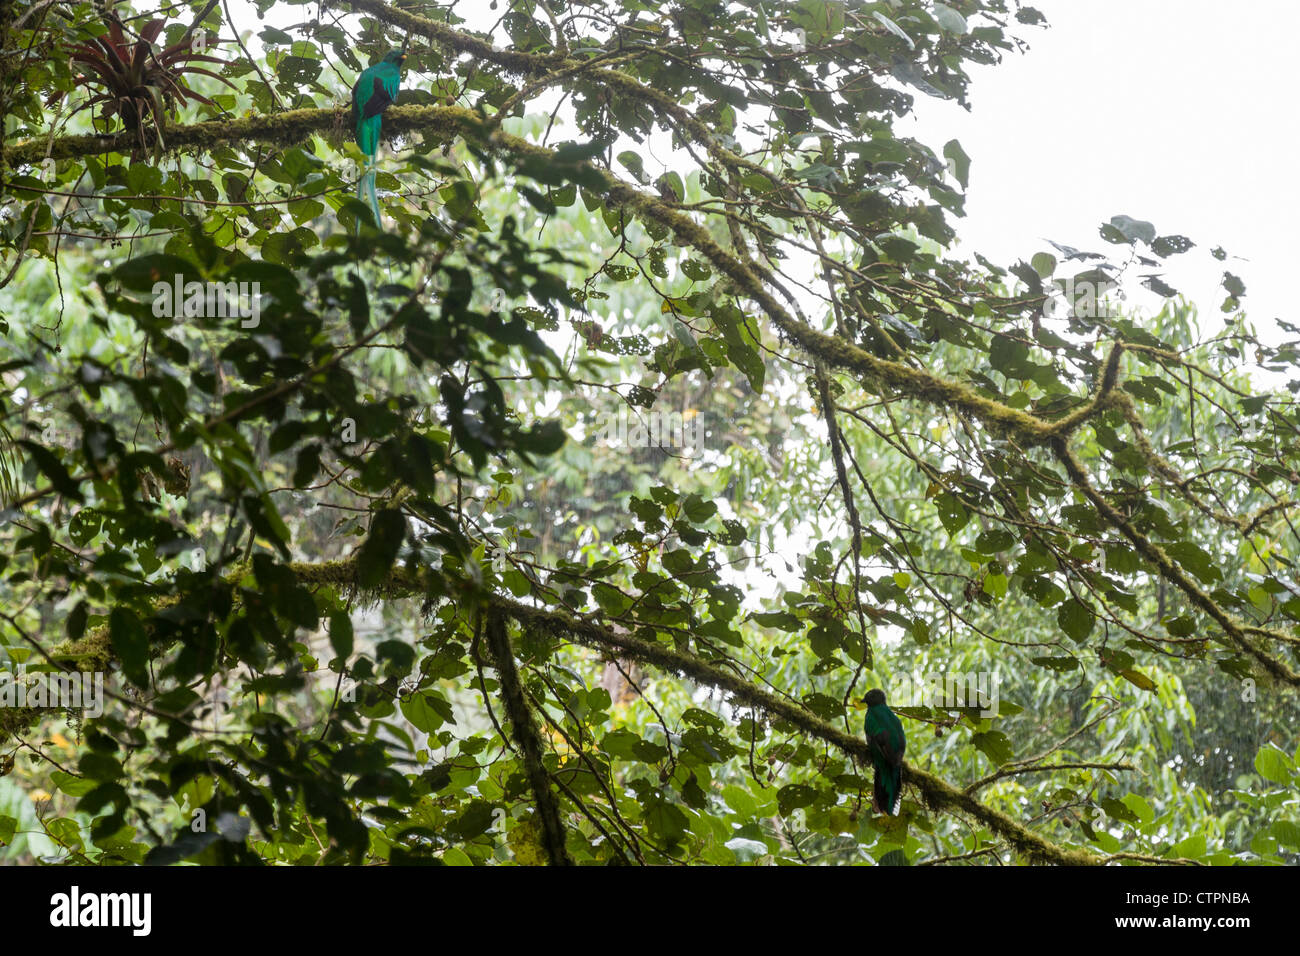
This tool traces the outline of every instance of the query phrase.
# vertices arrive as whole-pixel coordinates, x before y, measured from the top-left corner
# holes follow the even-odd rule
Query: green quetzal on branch
[[[867,712],[865,720],[865,735],[874,770],[873,809],[891,816],[897,815],[901,806],[902,764],[905,747],[905,736],[901,722],[888,706],[884,692],[879,689],[872,689],[866,695]]]
[[[400,87],[401,67],[406,57],[405,50],[391,50],[377,63],[363,70],[353,88],[352,95],[355,140],[367,160],[366,168],[358,184],[358,198],[370,206],[377,226],[382,229],[382,221],[376,193],[374,165],[381,137],[383,112],[396,100]]]

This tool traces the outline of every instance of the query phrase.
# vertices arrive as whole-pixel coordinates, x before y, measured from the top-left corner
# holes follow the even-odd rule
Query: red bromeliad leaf
[[[160,52],[155,50],[155,43],[165,27],[165,20],[155,19],[146,24],[133,42],[128,40],[119,21],[110,21],[108,33],[94,38],[92,43],[69,47],[70,59],[88,69],[87,81],[102,85],[107,90],[94,94],[80,109],[103,104],[103,116],[120,115],[129,128],[133,127],[142,144],[145,139],[144,119],[148,114],[159,138],[166,123],[166,104],[186,105],[192,100],[211,106],[216,105],[210,98],[189,88],[182,80],[185,74],[197,73],[211,77],[234,89],[234,85],[218,73],[193,65],[197,62],[225,65],[225,60],[194,50],[194,37],[190,34]],[[220,42],[213,36],[208,43]]]

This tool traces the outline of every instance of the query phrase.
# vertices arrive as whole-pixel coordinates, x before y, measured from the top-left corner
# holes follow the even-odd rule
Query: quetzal
[[[406,57],[405,50],[390,50],[381,61],[362,71],[352,91],[353,116],[355,123],[355,141],[368,161],[358,186],[358,199],[368,203],[375,218],[376,225],[382,228],[382,221],[375,188],[375,163],[381,136],[383,112],[396,100],[400,87],[401,67]]]
[[[865,722],[865,735],[874,770],[873,809],[891,816],[897,815],[901,806],[902,764],[905,747],[905,736],[901,722],[888,706],[884,692],[879,689],[872,689],[866,694],[865,701],[868,707]]]

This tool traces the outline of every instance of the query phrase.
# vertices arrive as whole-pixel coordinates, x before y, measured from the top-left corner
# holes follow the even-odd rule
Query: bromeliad
[[[355,141],[366,158],[366,168],[359,181],[357,198],[368,204],[374,216],[377,227],[382,228],[382,221],[375,188],[375,162],[381,137],[383,112],[396,100],[400,87],[401,67],[406,57],[405,50],[390,50],[381,61],[363,70],[353,88],[352,97]],[[360,232],[360,220],[356,230]]]
[[[155,148],[161,148],[170,106],[185,106],[191,99],[215,107],[217,103],[188,86],[189,74],[203,74],[236,89],[227,78],[195,64],[210,63],[225,66],[225,61],[204,53],[210,44],[221,42],[191,28],[176,42],[165,46],[157,43],[168,21],[157,18],[141,27],[133,43],[126,34],[122,23],[113,13],[108,33],[94,38],[91,44],[69,47],[70,61],[87,71],[76,83],[90,87],[91,96],[78,110],[99,105],[105,119],[117,115],[140,144],[130,153],[133,160],[144,160],[151,139]],[[61,99],[64,93],[60,89],[46,101],[49,106]]]

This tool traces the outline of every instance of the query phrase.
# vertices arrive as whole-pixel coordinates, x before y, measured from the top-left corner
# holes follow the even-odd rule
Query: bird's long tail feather
[[[358,185],[357,198],[368,204],[374,216],[376,227],[383,229],[380,209],[378,204],[375,184],[376,174],[371,166],[362,176]],[[356,233],[360,232],[361,223],[358,219],[356,226]]]
[[[901,768],[883,768],[877,767],[874,780],[873,795],[873,802],[877,811],[890,816],[895,816],[899,814],[901,807]]]

